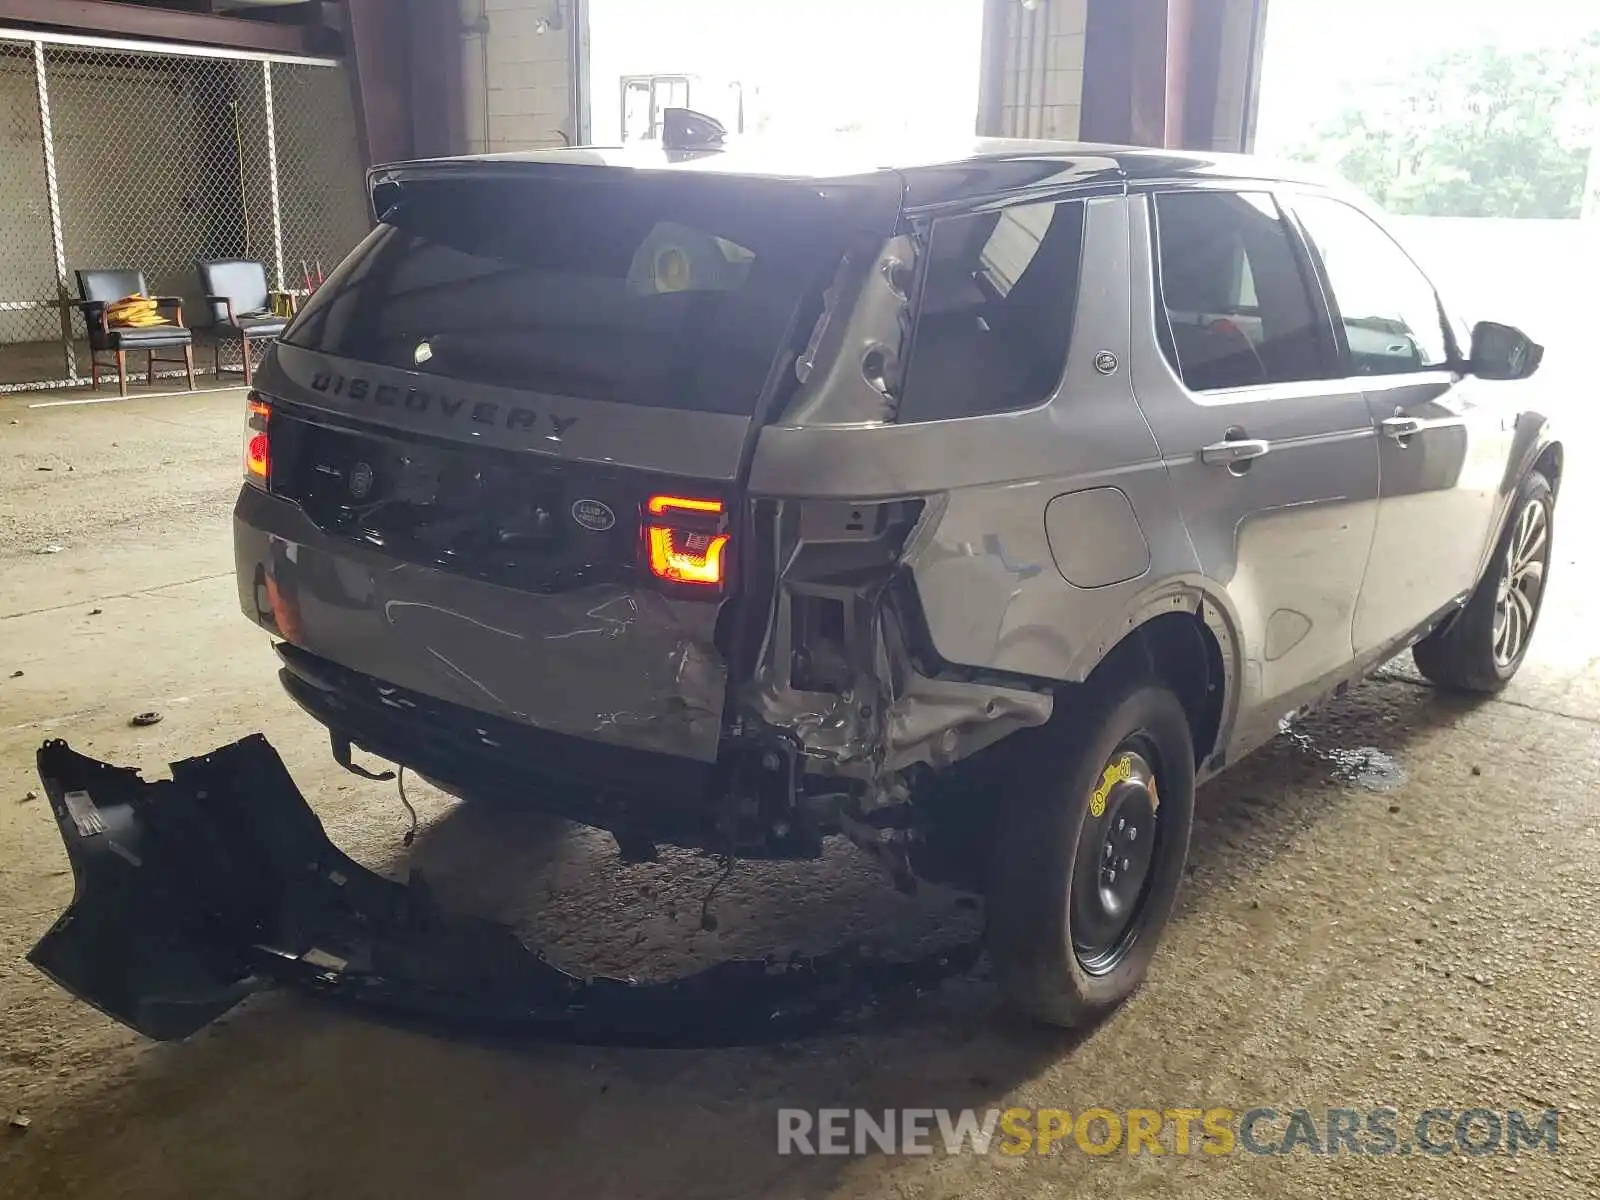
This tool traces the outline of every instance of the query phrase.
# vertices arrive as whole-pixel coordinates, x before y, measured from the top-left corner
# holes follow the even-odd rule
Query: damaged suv
[[[1243,159],[1053,143],[983,141],[945,159],[890,164],[718,148],[582,149],[410,163],[371,173],[375,230],[310,299],[262,369],[251,397],[234,537],[242,608],[278,639],[283,686],[329,732],[341,763],[369,750],[462,797],[534,805],[612,832],[624,856],[646,858],[663,842],[750,857],[811,857],[829,834],[848,835],[907,885],[920,876],[983,890],[995,973],[1020,1010],[1050,1022],[1077,1024],[1125,997],[1143,975],[1183,874],[1196,785],[1275,735],[1285,720],[1412,645],[1421,671],[1442,684],[1492,692],[1521,665],[1544,591],[1563,453],[1525,387],[1543,351],[1513,327],[1458,324],[1429,281],[1359,200],[1326,183]]]

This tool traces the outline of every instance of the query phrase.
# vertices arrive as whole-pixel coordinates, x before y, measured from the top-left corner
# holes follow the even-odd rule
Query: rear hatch
[[[691,170],[637,171],[581,164],[465,161],[380,173],[374,193],[381,224],[306,305],[258,377],[261,463],[239,504],[236,543],[246,610],[302,648],[384,681],[547,729],[710,761],[716,754],[727,668],[721,645],[751,564],[740,485],[763,415],[782,399],[840,256],[858,239],[886,234],[899,202],[895,176],[834,186]]]

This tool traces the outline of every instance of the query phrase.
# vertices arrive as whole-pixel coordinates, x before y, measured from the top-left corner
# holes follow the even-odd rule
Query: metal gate
[[[0,30],[0,392],[71,386],[88,382],[88,351],[73,272],[84,269],[123,268],[143,271],[153,294],[183,296],[185,323],[199,328],[209,319],[195,265],[199,259],[240,258],[263,261],[273,288],[304,294],[365,234],[369,225],[351,92],[342,66],[331,60],[280,57]],[[204,352],[196,362],[208,369],[213,356]]]

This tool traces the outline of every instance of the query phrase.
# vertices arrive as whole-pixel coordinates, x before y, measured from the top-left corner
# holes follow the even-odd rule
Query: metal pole
[[[42,136],[42,146],[55,268],[56,272],[64,358],[68,380],[76,382],[78,378],[72,320],[72,296],[68,285],[65,252],[46,67],[46,60],[43,40],[33,40],[36,83],[36,98]]]
[[[975,126],[977,135],[987,137],[1002,136],[1007,78],[1010,0],[984,0],[981,49],[980,86]]]
[[[570,66],[569,95],[573,117],[572,144],[587,145],[591,143],[591,90],[589,48],[589,0],[570,0],[568,15],[568,54]],[[488,78],[486,64],[485,69],[485,86]]]
[[[285,277],[282,214],[281,210],[276,138],[272,65],[271,61],[263,61],[262,65],[270,195],[273,230],[273,240],[276,288],[282,291],[286,286]]]

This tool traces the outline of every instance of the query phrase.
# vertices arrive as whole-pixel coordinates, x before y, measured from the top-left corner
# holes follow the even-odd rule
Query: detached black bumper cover
[[[783,963],[732,960],[672,982],[648,985],[615,979],[579,979],[548,963],[503,925],[441,911],[419,879],[397,884],[361,867],[333,846],[268,741],[259,735],[172,766],[172,781],[144,782],[135,770],[98,762],[53,739],[38,751],[38,768],[72,864],[76,885],[73,903],[29,955],[29,960],[67,990],[141,1033],[160,1041],[186,1037],[259,989],[287,982],[396,1014],[583,1042],[658,1045],[739,1044],[797,1036],[845,1014],[869,1008],[887,991],[915,992],[972,966],[976,949],[963,947],[902,963],[865,961],[845,952]]]

